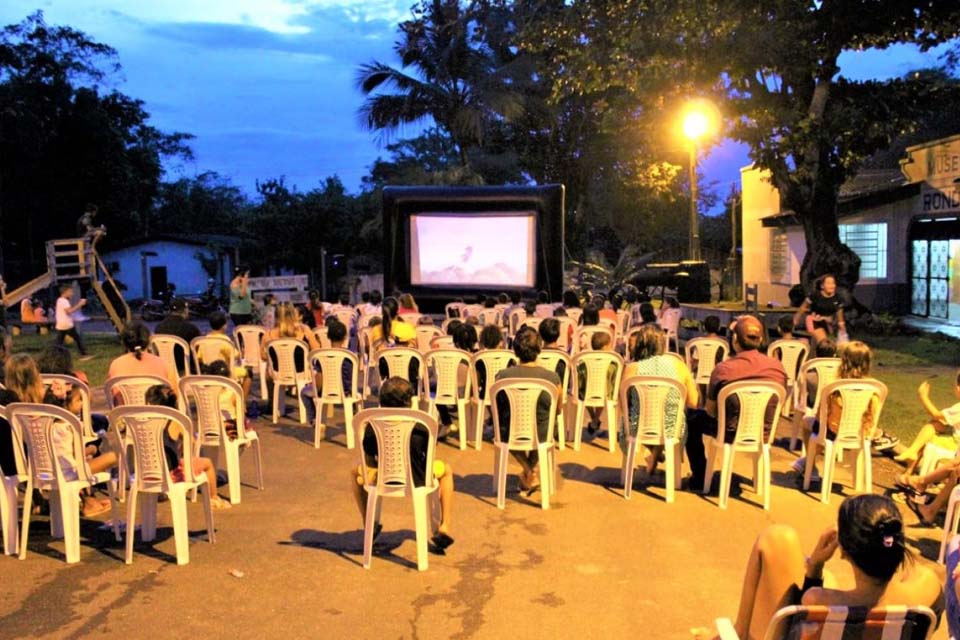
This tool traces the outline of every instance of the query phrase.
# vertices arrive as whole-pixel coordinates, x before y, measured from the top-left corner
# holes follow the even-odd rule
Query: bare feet
[[[212,509],[217,510],[227,510],[232,508],[232,504],[225,500],[218,495],[211,496],[211,505]]]
[[[85,518],[90,518],[104,513],[110,510],[110,500],[102,501],[91,496],[84,497],[82,515]]]

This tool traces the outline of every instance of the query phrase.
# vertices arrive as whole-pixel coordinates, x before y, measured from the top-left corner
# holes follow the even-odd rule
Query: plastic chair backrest
[[[616,311],[617,320],[616,337],[621,340],[627,333],[629,331],[631,316],[629,311],[621,309]]]
[[[501,311],[495,308],[483,308],[478,314],[478,318],[481,326],[491,325],[491,324],[500,326],[501,322]]]
[[[679,328],[679,324],[682,316],[682,310],[677,308],[663,309],[659,318],[658,323],[663,329],[673,335],[677,333]]]
[[[495,444],[502,444],[500,429],[500,419],[498,403],[495,399],[502,393],[506,395],[510,412],[508,448],[535,448],[540,444],[552,444],[558,397],[557,387],[545,380],[533,378],[511,378],[497,381],[489,388],[489,394],[494,427],[493,431]],[[550,396],[550,407],[548,413],[548,421],[547,438],[545,443],[539,442],[538,425],[538,406],[540,397],[545,391]]]
[[[242,389],[236,381],[220,376],[194,375],[181,378],[179,388],[184,407],[189,408],[191,399],[196,410],[196,435],[199,446],[218,446],[222,438],[226,438],[225,422],[227,419],[222,408],[224,396],[228,393],[228,400],[233,414],[236,418],[236,424],[238,439],[246,439],[244,419],[245,415]]]
[[[332,344],[328,336],[328,327],[324,325],[313,329],[313,334],[322,349],[331,348]]]
[[[92,439],[98,437],[93,431],[92,424],[91,391],[89,385],[73,376],[64,374],[41,374],[41,379],[45,387],[49,387],[59,385],[68,386],[79,389],[81,398],[81,413],[80,417],[82,429],[82,434],[85,439]]]
[[[19,430],[13,428],[12,423],[9,417],[9,413],[6,406],[0,404],[0,418],[5,419],[10,426],[10,431],[13,453],[15,476],[19,477],[21,480],[25,480],[30,471],[28,462],[25,456],[25,450]]]
[[[428,352],[423,356],[427,367],[433,369],[436,379],[435,403],[441,405],[455,404],[459,400],[470,397],[471,391],[471,376],[467,374],[462,395],[460,391],[459,379],[460,367],[464,365],[469,373],[471,362],[470,354],[458,349],[436,349]]]
[[[282,385],[295,385],[298,379],[304,376],[307,372],[307,365],[308,347],[306,343],[295,338],[282,338],[270,341],[267,345],[267,364],[275,383]],[[302,355],[303,369],[297,369],[297,360],[295,354],[299,351]],[[277,364],[274,370],[274,358]]]
[[[208,365],[217,360],[226,360],[227,365],[232,368],[238,363],[238,350],[232,339],[224,334],[209,334],[192,339],[190,343],[191,350],[198,367],[202,364]]]
[[[615,335],[613,330],[609,327],[605,325],[591,325],[589,326],[582,326],[578,327],[574,335],[572,347],[573,354],[577,354],[583,351],[589,351],[591,347],[592,336],[597,333],[605,333],[609,336],[611,345],[613,343]]]
[[[768,347],[768,355],[777,359],[781,362],[787,374],[788,381],[792,383],[796,380],[799,370],[806,358],[809,351],[809,347],[807,343],[803,341],[794,339],[788,340],[780,339],[772,342]]]
[[[479,304],[470,304],[468,305],[463,305],[462,310],[463,314],[463,318],[472,317],[479,317],[479,314],[483,311],[484,307]]]
[[[557,346],[563,349],[569,353],[570,349],[570,343],[571,335],[575,330],[576,326],[575,322],[572,318],[560,316],[555,318],[559,321],[559,331],[560,331],[557,342]]]
[[[342,371],[344,362],[350,361],[351,390],[354,395],[358,392],[357,382],[360,363],[358,356],[349,350],[338,348],[329,348],[310,351],[309,357],[311,368],[318,368],[322,373],[322,388],[319,392],[318,398],[324,401],[342,402],[344,398],[348,395],[343,387]]]
[[[571,307],[566,309],[567,316],[575,325],[579,323],[583,312],[582,308],[578,307]]]
[[[447,348],[451,349],[455,348],[453,336],[447,335],[439,335],[431,341],[432,343],[431,349],[436,349]]]
[[[371,335],[372,329],[368,327],[358,330],[358,342],[357,340],[358,351],[361,361],[365,364],[369,363],[373,352]]]
[[[521,322],[520,326],[526,326],[531,328],[538,331],[540,323],[546,318],[535,316],[527,316]]]
[[[527,316],[526,311],[520,308],[518,308],[511,311],[509,315],[508,326],[509,332],[511,336],[515,334]]]
[[[422,316],[422,314],[415,312],[407,312],[398,314],[401,319],[408,324],[414,327],[418,326],[419,323]]]
[[[235,340],[239,346],[242,365],[255,366],[259,366],[261,359],[261,350],[263,338],[266,334],[266,330],[262,327],[258,325],[239,325],[234,331]]]
[[[155,334],[151,337],[149,346],[150,350],[160,357],[174,375],[180,376],[180,372],[177,366],[176,354],[179,349],[182,354],[183,362],[185,366],[185,374],[191,373],[191,361],[192,353],[190,345],[187,341],[178,336],[165,334]]]
[[[79,418],[62,408],[51,405],[28,403],[10,403],[6,409],[6,415],[12,430],[15,434],[14,445],[20,444],[25,445],[27,466],[22,470],[32,475],[35,489],[49,489],[58,487],[65,478],[54,445],[53,429],[56,422],[65,424],[70,434],[70,445],[76,465],[77,480],[81,482],[89,482],[90,478],[86,466],[81,424]]]
[[[354,325],[357,315],[354,310],[342,308],[337,310],[332,314],[349,330]]]
[[[480,393],[479,374],[477,367],[478,362],[484,364],[485,388],[489,388],[500,372],[518,361],[517,357],[513,351],[502,349],[492,349],[478,352],[471,356],[471,370],[473,378],[476,399],[481,400],[489,399],[489,394],[485,394],[481,399]]]
[[[425,366],[423,356],[415,349],[407,347],[394,347],[381,350],[377,355],[377,359],[378,363],[382,361],[387,364],[388,377],[399,377],[409,381],[413,382],[410,378],[410,364],[413,360],[417,363],[418,379],[418,385],[424,385],[424,380]],[[416,387],[414,390],[417,395],[421,392]]]
[[[696,384],[708,384],[713,370],[717,364],[725,359],[729,351],[729,346],[727,342],[719,338],[707,337],[699,337],[689,340],[685,345],[685,362],[690,370],[694,372]],[[695,356],[697,360],[696,370],[693,369],[693,360]]]
[[[759,451],[764,442],[765,423],[768,406],[772,398],[776,398],[775,411],[767,442],[772,445],[775,435],[777,423],[786,395],[784,387],[776,382],[761,380],[744,380],[727,384],[720,390],[717,400],[718,422],[718,437],[723,437],[727,422],[728,398],[735,395],[739,401],[739,411],[736,435],[733,445],[738,449],[745,451]]]
[[[463,319],[466,317],[464,311],[465,304],[461,302],[452,302],[445,305],[445,314],[448,319]]]
[[[630,419],[629,405],[631,401],[637,402],[638,408],[637,440],[643,445],[663,445],[665,441],[666,405],[672,394],[676,394],[672,399],[679,402],[679,411],[683,411],[686,398],[686,387],[676,379],[664,377],[638,375],[628,377],[621,382],[620,397],[621,414],[626,421]]]
[[[609,399],[618,400],[621,375],[623,370],[624,360],[619,354],[609,351],[584,351],[574,356],[571,361],[571,367],[573,371],[573,390],[580,390],[580,376],[585,375],[584,396],[583,401],[605,401]],[[608,373],[610,364],[614,364],[616,368],[613,380],[613,389],[608,388]],[[582,375],[579,370],[580,363],[584,365],[585,370]]]
[[[426,428],[429,434],[425,470],[425,486],[429,489],[437,486],[433,473],[433,462],[438,428],[436,420],[428,414],[419,410],[395,408],[376,408],[361,410],[353,419],[353,423],[357,440],[362,444],[366,428],[372,428],[377,442],[377,490],[380,495],[408,495],[414,488],[410,457],[410,441],[413,429],[420,425]],[[365,478],[368,467],[366,457],[360,445],[360,456]]]
[[[136,376],[118,376],[108,379],[104,383],[104,391],[108,408],[112,409],[117,406],[116,399],[118,394],[121,401],[118,405],[129,406],[146,406],[145,395],[149,388],[158,385],[171,386],[168,380],[158,376],[138,375]]]
[[[797,408],[804,410],[808,407],[809,390],[807,378],[808,374],[812,372],[816,373],[817,381],[814,403],[811,408],[814,415],[818,415],[823,387],[837,379],[841,362],[841,358],[813,358],[807,360],[802,364],[797,379]]]
[[[815,640],[830,638],[882,638],[886,640],[925,640],[930,637],[936,625],[936,616],[928,607],[884,606],[871,608],[861,607],[795,605],[779,609],[772,619],[765,635],[765,640],[792,640],[796,639]]]
[[[818,390],[822,388],[819,410],[820,429],[825,430],[828,420],[830,397],[835,393],[839,393],[842,404],[842,409],[835,442],[851,446],[859,446],[870,434],[864,431],[862,420],[871,403],[871,399],[875,394],[879,399],[872,417],[872,424],[867,427],[868,430],[878,424],[881,411],[888,392],[887,386],[878,380],[868,379],[839,379],[824,385],[818,385]]]
[[[192,423],[188,416],[175,409],[159,406],[142,406],[140,407],[119,407],[110,412],[109,417],[112,428],[125,433],[126,440],[130,442],[133,448],[135,475],[138,491],[154,493],[167,493],[174,482],[167,461],[164,449],[164,432],[172,423],[180,426],[184,462],[181,466],[185,484],[194,483],[193,466],[189,458],[194,450]]]
[[[444,332],[438,327],[431,325],[425,325],[416,327],[417,341],[417,348],[421,353],[425,354],[432,349],[431,342],[434,338],[444,335]]]
[[[569,388],[569,384],[571,376],[571,358],[567,353],[559,350],[549,349],[545,349],[540,352],[537,361],[539,365],[545,368],[558,373],[558,366],[561,362],[565,364],[563,373],[561,376],[561,388],[565,393]]]

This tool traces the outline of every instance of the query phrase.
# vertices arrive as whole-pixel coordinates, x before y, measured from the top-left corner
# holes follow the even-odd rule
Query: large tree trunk
[[[858,306],[851,294],[859,279],[860,258],[839,240],[839,229],[836,214],[836,196],[821,191],[822,196],[806,202],[796,202],[793,207],[803,227],[806,245],[806,251],[801,268],[801,282],[805,291],[810,294],[814,289],[814,280],[826,274],[832,274],[836,279],[841,295],[847,303]]]

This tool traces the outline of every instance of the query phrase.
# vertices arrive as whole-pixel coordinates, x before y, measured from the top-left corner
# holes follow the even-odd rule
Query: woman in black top
[[[842,302],[836,292],[837,288],[835,277],[831,274],[825,274],[818,279],[816,292],[807,297],[793,318],[793,325],[797,326],[803,314],[808,314],[806,320],[806,329],[813,337],[814,346],[832,335],[835,324],[841,342],[846,336],[846,332]]]

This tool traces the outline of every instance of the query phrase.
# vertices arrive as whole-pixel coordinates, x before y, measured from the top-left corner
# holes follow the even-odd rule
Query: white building
[[[102,254],[102,259],[115,280],[126,286],[124,293],[127,300],[136,299],[157,298],[157,294],[166,290],[168,283],[175,284],[177,296],[193,296],[206,292],[208,280],[212,277],[221,289],[229,285],[234,267],[238,262],[239,238],[230,236],[206,235],[181,236],[167,234],[131,241]]]
[[[860,281],[855,290],[857,298],[870,309],[927,317],[960,325],[960,273],[954,273],[960,262],[960,134],[907,148],[899,169],[865,169],[841,188],[838,215],[841,240],[861,257]],[[741,171],[743,207],[743,283],[759,285],[759,303],[789,306],[789,289],[800,281],[800,267],[806,250],[803,232],[793,213],[781,210],[779,194],[762,171],[748,167]]]

